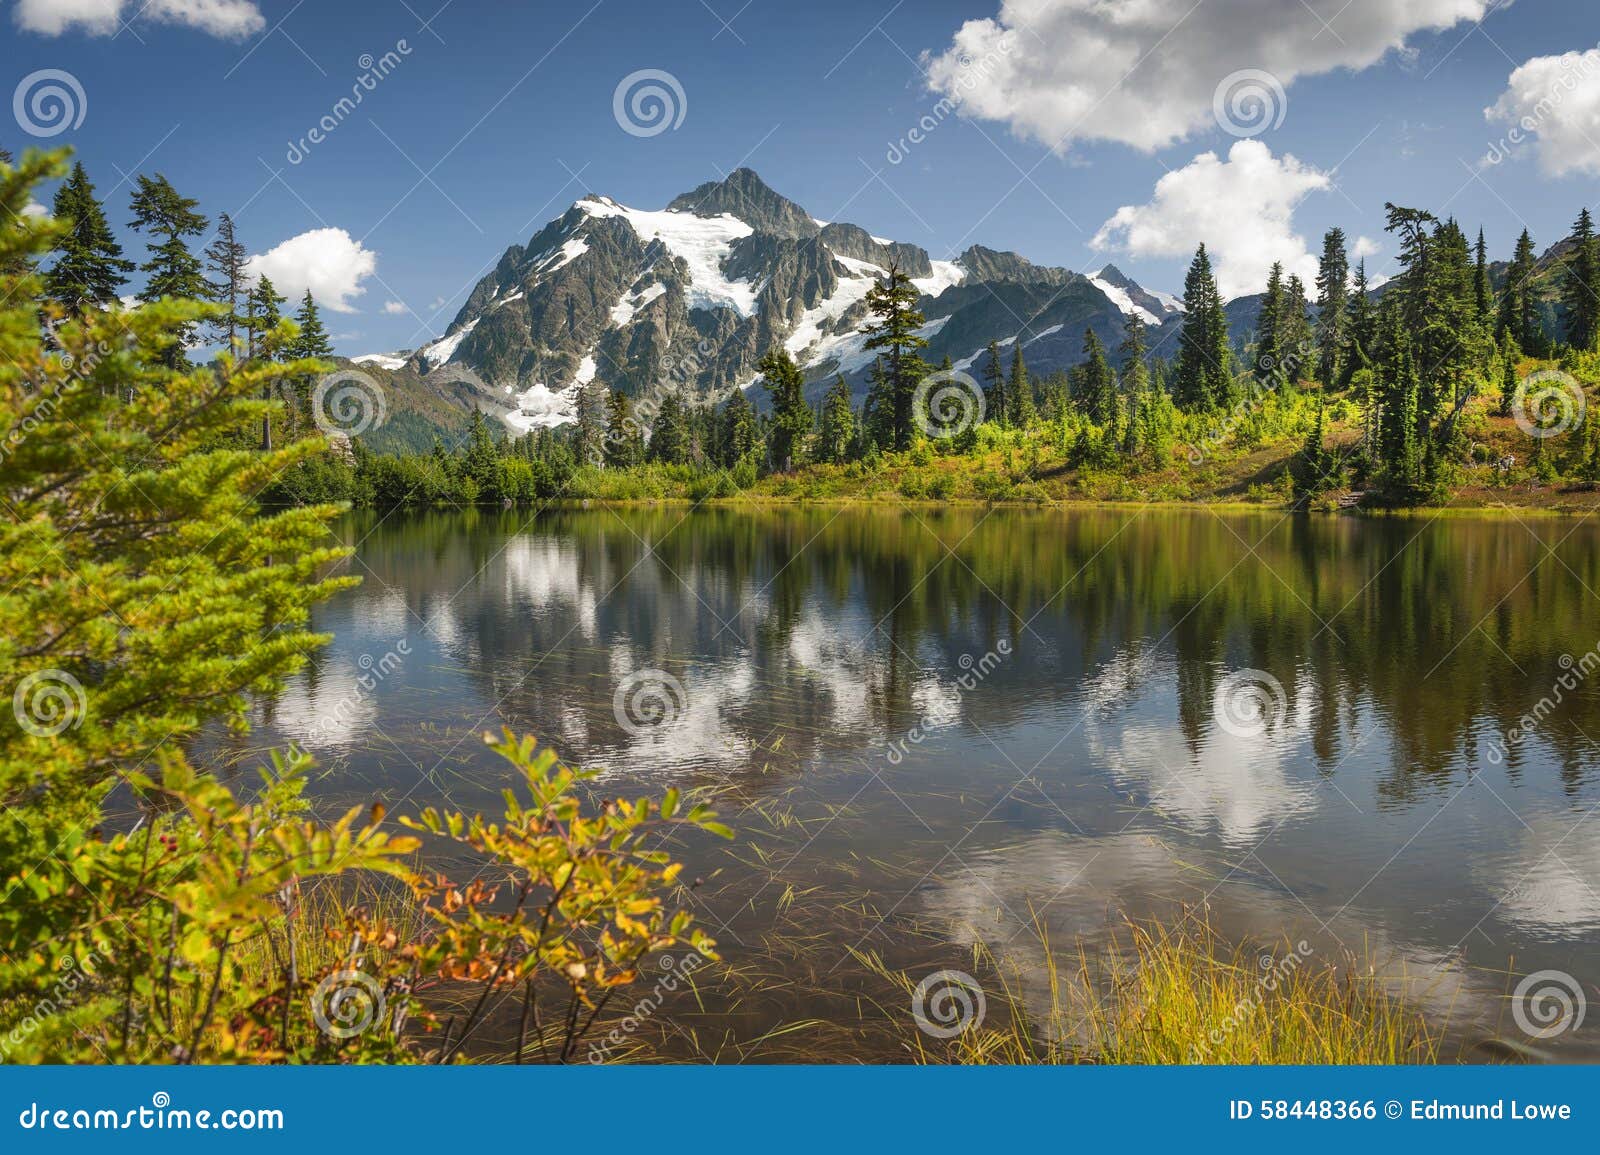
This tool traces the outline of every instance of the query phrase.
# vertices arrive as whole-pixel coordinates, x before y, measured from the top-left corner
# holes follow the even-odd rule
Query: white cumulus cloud
[[[1532,138],[1541,170],[1553,178],[1576,172],[1600,176],[1600,47],[1586,51],[1532,58],[1511,72],[1506,91],[1484,112],[1488,122],[1508,125],[1506,137],[1489,148],[1488,159],[1498,161]]]
[[[387,315],[403,315],[409,312],[409,308],[403,302],[396,300],[387,300],[382,307],[382,312]]]
[[[1207,245],[1221,292],[1228,297],[1263,291],[1271,263],[1281,260],[1287,274],[1297,274],[1310,286],[1316,276],[1317,262],[1304,239],[1291,227],[1294,210],[1307,194],[1332,187],[1329,175],[1286,154],[1279,158],[1261,141],[1243,139],[1232,146],[1225,161],[1214,152],[1204,152],[1184,167],[1167,173],[1157,182],[1152,199],[1145,204],[1123,206],[1101,226],[1090,242],[1094,249],[1123,251],[1135,257],[1176,257],[1190,255],[1201,242]]]
[[[365,292],[362,282],[376,271],[377,255],[340,228],[321,228],[302,233],[283,242],[267,252],[249,257],[246,268],[252,279],[264,274],[271,279],[277,291],[293,300],[309,289],[320,305],[337,312],[348,313],[356,311],[350,299]]]
[[[59,35],[76,26],[93,35],[114,35],[125,21],[141,17],[192,27],[222,38],[239,38],[261,30],[266,24],[256,4],[248,0],[148,0],[139,4],[132,0],[19,0],[15,12],[16,23],[23,29],[51,36]]]
[[[946,51],[925,58],[930,87],[960,103],[962,115],[1004,121],[1017,133],[1063,151],[1075,140],[1110,140],[1148,151],[1164,147],[1213,124],[1213,98],[1221,81],[1242,70],[1265,72],[1286,88],[1298,77],[1372,66],[1393,50],[1404,50],[1411,34],[1478,20],[1499,0],[1351,0],[1343,6],[1320,4],[1322,18],[1303,0],[1075,0],[1003,0],[997,16],[964,22]]]

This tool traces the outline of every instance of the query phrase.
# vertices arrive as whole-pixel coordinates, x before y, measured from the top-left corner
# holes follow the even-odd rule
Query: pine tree
[[[1537,258],[1533,239],[1525,227],[1518,238],[1501,297],[1497,330],[1502,334],[1509,332],[1521,351],[1537,356],[1543,353],[1542,328],[1539,321],[1533,286],[1537,271]]]
[[[147,247],[149,258],[139,269],[148,275],[146,284],[139,294],[139,300],[148,303],[164,299],[202,299],[208,295],[211,285],[205,280],[202,260],[189,250],[186,237],[202,236],[210,223],[197,210],[199,201],[179,195],[164,175],[154,177],[139,176],[130,204],[133,215],[128,227],[150,235]],[[168,364],[176,368],[186,364],[185,346],[192,341],[195,325],[185,322],[174,329],[172,342],[167,351]]]
[[[1007,424],[1009,407],[1007,403],[1006,378],[996,341],[992,340],[987,345],[985,365],[983,373],[985,381],[985,410],[987,419],[1003,427]]]
[[[631,400],[622,391],[613,389],[610,393],[607,403],[606,424],[605,463],[611,469],[628,469],[639,465],[644,459],[644,442]]]
[[[1147,355],[1144,323],[1136,312],[1126,315],[1124,326],[1124,338],[1118,350],[1123,366],[1120,386],[1126,413],[1124,448],[1129,457],[1138,456],[1150,447],[1151,431],[1150,426],[1151,382],[1146,360]]]
[[[822,461],[838,464],[848,460],[856,435],[856,424],[849,387],[841,373],[824,400],[819,423],[818,456]]]
[[[1377,311],[1372,301],[1369,281],[1366,273],[1364,259],[1358,259],[1349,301],[1347,332],[1342,359],[1344,367],[1340,385],[1348,385],[1356,373],[1370,368],[1377,349],[1378,323]]]
[[[57,188],[51,214],[59,221],[71,223],[55,245],[55,260],[44,276],[45,297],[59,304],[69,316],[82,316],[91,308],[109,308],[119,301],[119,292],[135,264],[123,258],[123,250],[112,233],[101,205],[81,163],[75,163],[68,179]]]
[[[298,327],[297,335],[288,347],[287,354],[291,359],[325,359],[334,355],[331,341],[321,321],[319,311],[309,288],[305,293],[295,315],[295,320]]]
[[[1105,357],[1103,346],[1092,328],[1086,328],[1083,349],[1084,360],[1077,368],[1077,396],[1079,405],[1091,422],[1102,427],[1112,427],[1116,422],[1118,409],[1115,377]]]
[[[772,416],[767,439],[771,469],[786,473],[803,463],[806,439],[813,426],[812,414],[804,399],[804,375],[783,346],[773,346],[756,366],[771,400]]]
[[[731,469],[755,455],[759,445],[760,435],[754,410],[744,392],[736,391],[725,407],[722,416],[722,433],[719,439],[722,449],[722,459],[724,467]]]
[[[591,379],[579,386],[575,405],[576,427],[574,449],[581,464],[598,468],[605,464],[606,450],[608,389],[596,379]]]
[[[1230,371],[1226,316],[1205,246],[1201,243],[1187,274],[1185,285],[1185,316],[1180,334],[1178,358],[1172,385],[1173,398],[1181,408],[1211,410],[1229,403],[1234,395]]]
[[[686,415],[682,399],[675,391],[669,391],[662,397],[649,439],[647,456],[650,461],[670,465],[680,465],[688,462],[689,450],[686,423]]]
[[[893,448],[907,450],[913,439],[913,402],[917,388],[930,369],[919,352],[928,342],[916,332],[925,324],[925,317],[915,308],[921,293],[897,265],[891,265],[888,276],[867,292],[866,304],[874,319],[862,330],[868,335],[864,348],[879,353],[880,385],[892,413]]]
[[[1403,325],[1403,312],[1398,299],[1385,307],[1385,355],[1379,405],[1379,460],[1385,483],[1392,493],[1403,500],[1410,500],[1422,479],[1422,452],[1419,436],[1419,400],[1421,387],[1410,332]]]
[[[1020,339],[1015,343],[1010,374],[1007,382],[1008,420],[1013,427],[1025,429],[1034,421],[1036,414],[1032,385],[1023,356]]]
[[[1283,363],[1283,379],[1286,386],[1296,385],[1306,374],[1307,363],[1312,361],[1314,340],[1305,285],[1297,275],[1291,275],[1284,289],[1283,313],[1279,323],[1280,352]]]
[[[1475,266],[1474,289],[1475,303],[1479,317],[1487,323],[1492,320],[1493,308],[1486,244],[1483,230],[1480,225],[1475,247]]]
[[[1285,313],[1285,300],[1283,280],[1283,268],[1281,262],[1274,262],[1271,267],[1257,325],[1255,360],[1257,379],[1264,384],[1274,383],[1283,371],[1283,352],[1280,331]]]
[[[469,502],[490,501],[497,498],[499,452],[488,424],[482,412],[475,407],[472,412],[460,471],[466,497]]]
[[[1584,352],[1595,351],[1600,333],[1600,241],[1596,237],[1592,217],[1586,206],[1581,211],[1572,233],[1573,250],[1566,260],[1562,289],[1563,318],[1566,341],[1572,348]]]
[[[225,340],[229,352],[238,353],[238,332],[243,322],[241,306],[249,291],[248,276],[246,269],[248,254],[246,247],[237,240],[235,225],[230,215],[225,212],[218,216],[215,239],[205,251],[209,269],[216,277],[209,285],[211,299],[224,306],[226,312],[212,321],[217,337]]]
[[[1325,389],[1335,389],[1344,377],[1344,359],[1349,333],[1349,268],[1344,233],[1339,228],[1331,228],[1325,235],[1317,279],[1317,338],[1318,352],[1317,379]]]
[[[281,307],[287,300],[276,292],[269,278],[263,274],[252,291],[248,303],[247,323],[249,359],[274,360],[276,338],[273,334],[281,320]],[[261,448],[265,451],[272,450],[272,419],[269,411],[262,416]],[[262,400],[271,401],[271,385],[263,387]]]

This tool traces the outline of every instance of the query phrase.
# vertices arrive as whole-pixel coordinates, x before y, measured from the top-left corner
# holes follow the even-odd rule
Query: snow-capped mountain
[[[555,424],[568,419],[577,387],[595,379],[634,396],[653,396],[671,386],[703,401],[720,400],[755,382],[759,357],[777,343],[793,353],[818,392],[841,373],[862,393],[871,356],[863,349],[866,292],[894,266],[911,276],[921,292],[929,359],[971,366],[990,341],[1023,345],[1031,370],[1043,374],[1078,362],[1086,327],[1115,349],[1127,314],[1137,313],[1157,332],[1182,312],[1172,297],[1148,291],[1109,265],[1091,275],[1032,264],[1020,255],[973,246],[952,261],[934,259],[921,247],[876,237],[854,224],[821,221],[768,187],[749,168],[704,185],[657,211],[634,209],[603,195],[587,195],[523,244],[512,245],[475,288],[443,336],[406,357],[406,368],[427,378],[470,370],[506,408],[500,415],[515,430]],[[389,358],[368,363],[392,368]]]

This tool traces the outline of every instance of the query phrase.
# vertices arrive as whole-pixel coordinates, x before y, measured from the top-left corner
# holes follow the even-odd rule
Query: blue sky
[[[284,260],[327,260],[321,288],[341,353],[409,348],[442,333],[474,282],[501,253],[590,190],[645,209],[744,163],[820,218],[847,220],[946,257],[975,242],[1083,271],[1111,261],[1154,289],[1176,290],[1194,241],[1222,247],[1241,286],[1268,253],[1301,262],[1331,224],[1371,241],[1369,266],[1382,272],[1394,251],[1382,231],[1384,200],[1441,209],[1486,232],[1493,255],[1504,257],[1524,224],[1542,247],[1561,237],[1600,179],[1600,18],[1590,4],[1550,0],[1413,0],[1405,6],[1372,0],[1140,0],[1156,22],[1133,30],[1099,23],[1087,0],[927,0],[791,3],[774,0],[578,0],[577,4],[402,0],[328,4],[258,0],[7,0],[0,47],[8,88],[47,68],[68,72],[82,90],[82,123],[36,142],[17,118],[0,124],[0,142],[15,150],[37,142],[73,145],[122,224],[131,173],[161,171],[209,213],[232,212],[253,254],[317,230],[344,230],[350,242],[321,251],[327,232],[278,254]],[[612,112],[619,81],[646,68],[670,73],[683,92],[681,123],[649,137],[625,132]],[[1271,125],[1244,143],[1217,124],[1208,94],[1240,69],[1269,73],[1283,91]],[[1592,51],[1597,72],[1565,66],[1579,81],[1499,165],[1481,160],[1510,125],[1488,123],[1484,110],[1502,100],[1512,120],[1559,77],[1559,53]],[[371,58],[393,51],[399,62],[296,164],[287,155],[357,82]],[[941,116],[929,77],[947,93],[975,66],[960,114]],[[924,116],[938,124],[917,144],[907,136]],[[1248,192],[1245,210],[1207,208]],[[1123,83],[1126,58],[1146,69]]]

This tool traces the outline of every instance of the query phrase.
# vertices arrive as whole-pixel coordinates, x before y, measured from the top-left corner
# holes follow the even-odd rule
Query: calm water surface
[[[1558,967],[1600,1000],[1600,881],[1600,672],[1590,651],[1600,642],[1600,556],[1593,524],[1553,520],[1357,520],[1182,511],[662,510],[353,516],[340,526],[364,583],[318,612],[334,643],[266,713],[249,749],[293,738],[319,753],[327,801],[384,799],[392,812],[446,799],[466,809],[495,807],[506,776],[476,736],[501,725],[536,734],[570,761],[604,769],[606,791],[704,787],[741,835],[732,847],[692,841],[679,849],[703,880],[694,901],[736,972],[738,992],[665,1012],[686,1055],[781,1058],[783,1044],[751,1042],[793,1018],[825,1019],[843,1047],[873,1053],[855,994],[870,989],[852,949],[912,968],[968,965],[979,940],[1025,970],[1038,961],[1037,921],[1057,944],[1101,940],[1118,921],[1203,903],[1229,938],[1266,944],[1305,938],[1324,958],[1365,957],[1468,1040],[1495,1031],[1519,1040],[1507,1009],[1513,974]],[[1588,1025],[1534,1047],[1566,1059],[1600,1059],[1600,1008]]]

